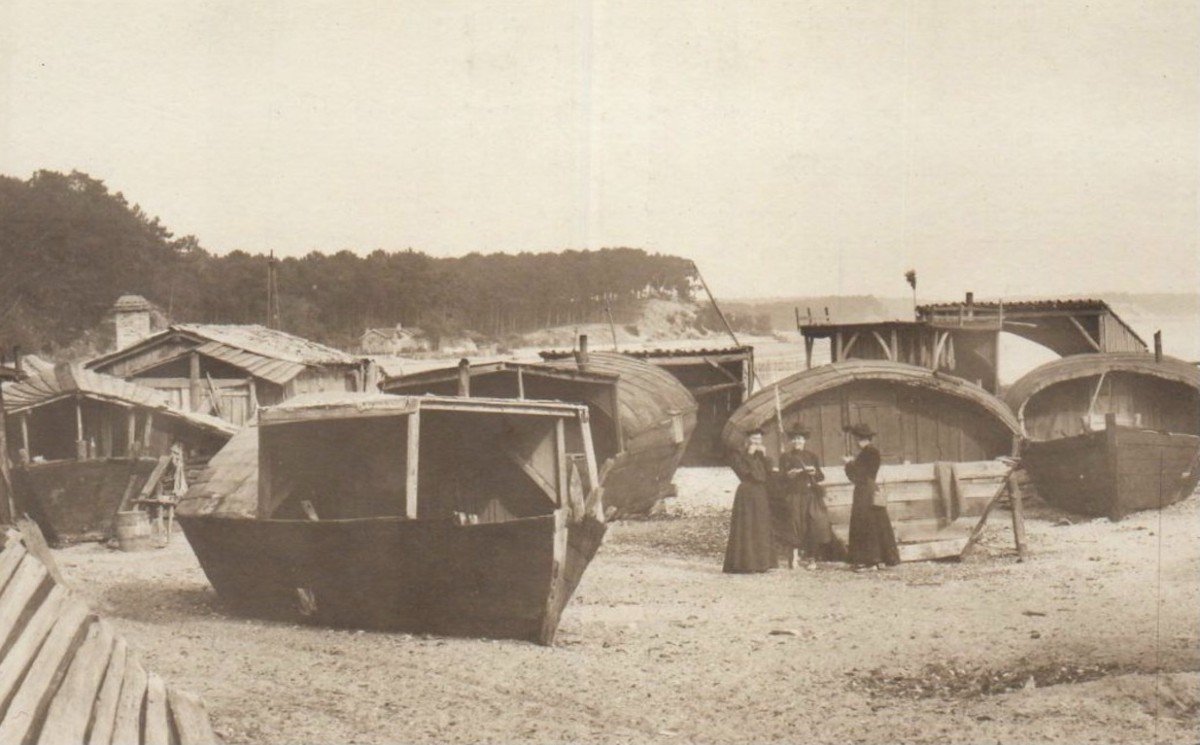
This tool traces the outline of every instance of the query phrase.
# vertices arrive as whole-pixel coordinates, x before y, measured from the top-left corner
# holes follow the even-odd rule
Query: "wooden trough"
[[[1005,488],[1013,462],[996,459],[1011,454],[1018,424],[1004,403],[976,385],[917,366],[879,360],[851,360],[806,370],[756,392],[731,418],[722,435],[728,449],[743,447],[746,431],[763,428],[770,453],[778,459],[783,433],[796,426],[810,430],[808,447],[824,464],[826,500],[835,532],[847,539],[853,487],[841,466],[843,456],[853,455],[853,444],[844,429],[851,424],[867,423],[875,430],[883,461],[877,480],[886,498],[903,561],[957,556],[966,548],[974,528]]]
[[[587,352],[585,336],[576,359],[540,364],[503,361],[461,365],[390,378],[381,385],[383,391],[403,395],[430,394],[554,400],[583,404],[589,408],[596,460],[604,466],[605,509],[613,508],[612,518],[647,514],[661,499],[672,494],[672,480],[698,421],[696,400],[678,380],[660,367],[622,354]]]
[[[1200,481],[1200,368],[1178,359],[1137,353],[1078,354],[1039,366],[1014,384],[1004,398],[1017,415],[1023,431],[1022,460],[1040,496],[1053,505],[1072,512],[1118,519],[1134,511],[1159,508],[1190,496]]]
[[[335,394],[303,397],[261,411],[259,424],[240,433],[216,456],[179,505],[178,518],[206,574],[221,598],[242,612],[336,626],[553,642],[560,615],[606,532],[586,407],[559,403],[476,398],[406,397],[377,394]]]
[[[0,742],[15,745],[73,745],[81,743],[104,745],[206,745],[218,742],[200,698],[166,685],[160,676],[144,669],[135,649],[106,622],[91,613],[85,603],[64,585],[35,525],[19,531],[10,530],[0,535],[0,675]]]

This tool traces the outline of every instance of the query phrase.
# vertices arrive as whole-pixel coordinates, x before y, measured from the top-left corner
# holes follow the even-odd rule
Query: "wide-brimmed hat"
[[[862,439],[867,439],[875,437],[877,433],[866,423],[858,423],[845,428],[845,430],[856,437]]]
[[[793,439],[799,437],[807,439],[810,437],[810,432],[808,429],[801,427],[795,427],[788,430],[787,435],[788,439]]]

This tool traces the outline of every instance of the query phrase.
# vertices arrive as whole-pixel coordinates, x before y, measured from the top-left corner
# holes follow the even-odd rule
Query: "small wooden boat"
[[[619,353],[587,351],[586,337],[581,337],[580,350],[575,359],[542,364],[501,361],[461,365],[390,378],[379,386],[386,392],[399,394],[476,395],[504,398],[537,398],[585,404],[589,407],[597,459],[601,467],[606,510],[612,508],[612,518],[646,514],[662,499],[672,494],[672,479],[684,455],[697,420],[697,403],[685,386],[662,368]]]
[[[18,530],[0,530],[0,650],[0,743],[119,743],[155,745],[170,743],[219,744],[202,701],[194,695],[167,685],[160,676],[143,668],[135,649],[105,620],[96,617],[79,597],[66,586],[35,524],[26,523]]]
[[[262,410],[258,425],[239,434],[216,456],[179,505],[177,516],[208,578],[224,601],[246,612],[338,626],[552,642],[563,610],[606,530],[586,407],[555,402],[341,393],[308,395]]]
[[[122,503],[131,504],[164,474],[173,449],[183,468],[201,463],[223,446],[238,428],[216,417],[174,409],[154,390],[84,369],[74,363],[32,371],[23,381],[5,385],[6,440],[11,460],[19,464],[12,474],[17,507],[35,519],[50,541],[60,543],[103,539],[111,535],[115,516]]]
[[[1077,354],[1039,366],[1012,385],[1004,397],[1017,416],[1023,430],[1022,459],[1039,495],[1051,504],[1071,512],[1119,519],[1130,512],[1163,507],[1190,496],[1200,480],[1200,368],[1178,359],[1138,353]]]
[[[843,456],[853,455],[853,444],[844,429],[851,424],[868,423],[878,434],[875,441],[884,461],[877,480],[885,496],[903,561],[959,555],[988,504],[1002,492],[1013,463],[999,459],[1012,453],[1018,424],[1004,403],[977,385],[921,367],[888,361],[850,360],[805,370],[755,393],[730,419],[722,434],[727,449],[742,448],[746,432],[762,427],[769,451],[778,458],[782,433],[796,426],[810,431],[807,448],[819,457],[825,474],[826,501],[835,533],[847,539],[853,487],[841,466]]]

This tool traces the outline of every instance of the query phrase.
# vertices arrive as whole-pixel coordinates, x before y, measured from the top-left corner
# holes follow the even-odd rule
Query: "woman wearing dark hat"
[[[731,466],[741,481],[736,492],[732,512],[730,530],[723,570],[727,573],[747,573],[764,572],[776,566],[772,532],[771,512],[767,487],[774,468],[764,449],[762,430],[754,430],[748,434],[745,448],[733,455]]]
[[[845,469],[847,476],[854,484],[849,537],[849,559],[859,570],[882,568],[899,564],[899,556],[895,538],[884,499],[875,482],[881,463],[881,454],[872,442],[876,433],[864,422],[848,428],[848,432],[857,440],[860,450],[854,458],[846,457]]]
[[[780,457],[780,471],[786,520],[780,532],[794,550],[788,566],[802,555],[809,560],[807,569],[815,569],[817,560],[844,560],[846,550],[833,533],[824,498],[824,489],[821,485],[825,478],[818,456],[805,448],[810,433],[802,428],[794,428],[789,434],[790,449]]]

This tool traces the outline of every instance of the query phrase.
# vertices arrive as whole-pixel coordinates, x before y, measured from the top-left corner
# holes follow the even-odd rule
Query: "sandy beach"
[[[1008,512],[994,512],[979,550],[965,562],[908,564],[882,573],[855,574],[838,564],[752,576],[723,576],[720,565],[735,479],[724,469],[693,468],[676,476],[680,495],[656,518],[615,524],[564,615],[557,646],[348,631],[280,624],[229,615],[212,589],[180,533],[165,550],[126,554],[91,543],[55,552],[66,574],[142,651],[144,659],[171,681],[206,697],[217,732],[230,743],[549,742],[1020,742],[1195,742],[1200,705],[1200,503],[1195,499],[1115,523],[1070,517],[1035,503],[1028,509],[1029,561],[1016,561]]]

